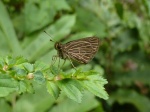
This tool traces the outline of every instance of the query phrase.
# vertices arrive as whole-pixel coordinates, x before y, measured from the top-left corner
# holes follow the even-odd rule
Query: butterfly
[[[82,64],[86,64],[91,60],[93,59],[99,48],[100,42],[99,38],[95,37],[87,37],[85,38],[84,38],[76,40],[71,41],[65,44],[59,43],[61,42],[56,42],[55,45],[55,49],[57,50],[58,56],[59,57],[62,59],[66,60],[67,59],[71,60],[69,61],[74,60]],[[71,63],[73,66],[72,62]]]
[[[55,58],[59,57],[60,60],[60,58],[65,60],[64,62],[65,64],[66,59],[69,59],[73,67],[75,68],[72,62],[72,60],[76,61],[82,64],[86,64],[91,60],[93,59],[99,48],[100,44],[100,39],[94,36],[92,37],[88,37],[76,40],[71,41],[64,44],[60,43],[61,42],[56,42],[54,46],[57,51],[57,55],[53,57],[53,60],[57,60]],[[55,41],[51,40],[49,41],[53,41],[53,42]],[[45,30],[44,32],[46,33]]]

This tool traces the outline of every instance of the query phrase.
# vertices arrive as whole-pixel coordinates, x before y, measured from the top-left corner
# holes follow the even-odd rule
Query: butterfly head
[[[55,48],[56,50],[60,50],[62,45],[60,42],[56,42],[55,44]]]

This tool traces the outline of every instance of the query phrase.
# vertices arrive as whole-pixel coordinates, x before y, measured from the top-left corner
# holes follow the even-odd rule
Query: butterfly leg
[[[61,67],[62,68],[66,61],[66,59],[64,59],[64,61]]]
[[[58,69],[60,73],[61,70],[60,61],[60,57],[58,57],[59,58],[58,65]]]
[[[49,66],[53,66],[54,65],[56,61],[58,56],[56,55],[52,57],[52,64]]]
[[[60,57],[59,59],[58,67],[59,71],[60,71],[64,64],[65,64],[66,60],[65,58],[64,61],[62,65],[60,67]]]
[[[77,71],[77,70],[73,63],[68,55],[67,55],[70,62],[74,69]]]
[[[59,69],[60,67],[60,58],[59,56],[58,67]]]

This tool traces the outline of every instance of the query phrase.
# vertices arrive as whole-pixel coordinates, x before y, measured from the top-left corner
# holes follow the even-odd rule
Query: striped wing
[[[87,64],[85,63],[88,63],[92,58],[93,60],[94,55],[95,55],[99,48],[100,42],[98,38],[96,37],[89,37],[85,38],[77,40],[71,41],[67,43],[63,46],[63,51],[68,57],[81,63]]]

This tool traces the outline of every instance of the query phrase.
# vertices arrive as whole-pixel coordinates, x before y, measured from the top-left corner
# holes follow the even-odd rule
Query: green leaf
[[[123,31],[121,34],[119,34],[117,39],[114,41],[116,43],[113,43],[117,45],[117,49],[122,52],[124,52],[126,50],[131,50],[132,46],[136,44],[137,40],[138,39],[134,38],[135,35],[133,31],[131,30],[127,30]]]
[[[57,22],[49,27],[46,31],[51,32],[51,33],[54,37],[58,37],[54,40],[57,41],[59,40],[63,37],[61,36],[65,36],[70,33],[72,28],[74,25],[76,21],[76,15],[66,15],[62,17],[57,21]]]
[[[20,64],[27,62],[27,58],[26,60],[23,56],[19,56],[17,57],[16,58],[16,63],[17,65]]]
[[[35,71],[39,70],[43,70],[42,71],[46,69],[47,71],[48,67],[50,70],[50,66],[49,66],[46,64],[40,61],[36,61],[34,65]]]
[[[28,63],[24,63],[23,65],[25,69],[29,72],[33,72],[34,71],[34,67],[33,64]]]
[[[3,37],[5,37],[4,32],[3,34],[2,30],[0,30],[0,35],[1,39],[0,44],[0,50],[1,48],[0,53],[3,57],[4,56],[9,54],[10,50],[9,46],[7,44],[7,40]]]
[[[89,75],[91,76],[87,76],[87,80],[91,81],[95,81],[100,83],[100,84],[104,85],[108,83],[107,80],[102,77],[103,76],[97,75]]]
[[[52,6],[51,3],[53,1],[49,0],[45,0],[47,1],[35,1],[37,2],[31,1],[27,1],[26,0],[24,9],[25,23],[26,27],[25,28],[25,32],[28,34],[43,28],[44,27],[54,21],[53,20],[53,19],[56,13],[56,9],[53,8],[53,4]],[[39,17],[37,18],[35,20],[35,17]]]
[[[26,81],[19,81],[19,93],[23,93],[27,91],[27,86],[25,82]]]
[[[94,70],[90,70],[83,73],[87,76],[94,75],[95,75],[99,74],[100,77],[100,74],[98,72]]]
[[[120,2],[116,2],[115,5],[116,10],[118,15],[122,20],[123,17],[123,13],[124,9],[123,11],[123,6]]]
[[[82,94],[82,87],[78,81],[70,79],[64,79],[66,80],[58,81],[57,80],[57,84],[62,91],[71,99],[79,103],[81,102]]]
[[[50,69],[52,73],[52,74],[56,76],[59,75],[60,71],[61,72],[57,67],[53,66],[52,65]]]
[[[15,31],[13,27],[13,25],[11,21],[7,11],[3,3],[2,2],[1,0],[0,3],[0,14],[4,16],[0,16],[0,21],[1,29],[3,32],[5,37],[1,37],[4,38],[8,41],[6,41],[9,46],[9,47],[12,51],[14,55],[16,55],[21,54],[21,50],[22,51],[17,38]]]
[[[11,67],[11,66],[15,65],[16,61],[13,57],[12,59],[12,56],[6,56],[5,60],[4,58],[6,64]]]
[[[74,28],[75,28],[75,31],[84,31],[82,32],[87,31],[92,32],[97,35],[103,37],[107,35],[107,32],[105,23],[102,21],[101,20],[103,19],[99,19],[99,17],[91,11],[89,9],[87,14],[87,9],[80,7],[79,6],[76,10],[77,21]],[[90,3],[89,5],[91,5]]]
[[[48,91],[47,93],[45,87],[41,86],[36,86],[36,88],[34,84],[35,89],[35,93],[33,94],[23,94],[19,97],[14,106],[14,110],[12,111],[17,112],[48,112],[48,109],[51,108],[51,107],[55,102],[54,98],[48,94]]]
[[[26,87],[26,91],[30,93],[34,93],[35,91],[31,82],[27,81],[25,81]]]
[[[99,78],[100,77],[99,73],[94,70],[84,71],[83,73],[82,69],[78,69],[73,75],[72,73],[69,75],[72,75],[78,79],[87,79],[92,80],[93,77]],[[91,79],[90,77],[91,75]],[[88,77],[90,78],[87,78]]]
[[[18,69],[16,75],[18,77],[25,77],[27,75],[27,71],[26,71],[23,69]]]
[[[101,76],[102,75],[104,74],[104,70],[101,66],[97,65],[94,66],[94,71],[98,72]]]
[[[18,82],[7,75],[5,74],[0,74],[0,89],[1,93],[0,91],[0,97],[4,97],[8,95],[13,92],[18,90]]]
[[[84,78],[88,76],[88,75],[92,75],[98,73],[92,70],[88,71],[82,71],[82,68],[80,68],[76,70],[75,73],[70,73],[65,76],[73,76],[78,78],[82,78],[83,77]]]
[[[96,110],[94,109],[100,105],[100,101],[99,103],[94,97],[94,95],[86,91],[83,96],[83,99],[81,103],[78,103],[72,100],[65,97],[63,98],[65,99],[58,99],[58,101],[57,105],[53,106],[50,110],[50,112],[60,112],[61,109],[61,112],[96,112],[93,110]],[[100,112],[104,112],[102,111],[97,111]],[[65,107],[67,108],[64,108]]]
[[[91,32],[87,32],[86,31],[82,32],[77,32],[73,35],[69,36],[71,37],[66,39],[65,38],[64,43],[66,43],[70,41],[80,39],[86,37],[90,36],[88,35],[93,35],[95,34]]]
[[[89,75],[88,80],[86,80],[80,81],[82,85],[95,95],[99,97],[104,99],[108,99],[108,95],[106,91],[105,92],[104,84],[108,83],[107,82],[106,80],[101,77],[97,75],[92,75],[94,76],[90,76]]]
[[[47,90],[56,100],[58,98],[60,93],[60,89],[58,87],[55,83],[56,82],[47,81],[47,86],[46,84],[47,88]]]
[[[35,81],[40,84],[41,84],[45,83],[45,79],[42,72],[41,71],[38,71],[34,72],[34,81]]]
[[[11,112],[12,108],[11,107],[8,103],[9,102],[4,99],[0,98],[0,106],[1,112]]]
[[[33,93],[34,91],[32,85],[29,81],[23,80],[21,81],[19,81],[19,91],[17,92],[22,93],[26,92]]]
[[[133,12],[128,10],[129,11],[125,11],[124,14],[124,19],[126,23],[127,26],[128,24],[128,27],[133,28],[138,27],[142,24],[140,19],[137,14]]]
[[[60,0],[62,1],[56,0],[51,0],[51,6],[53,6],[56,10],[60,11],[58,10],[70,10],[71,9],[69,5],[67,4],[66,0]]]

